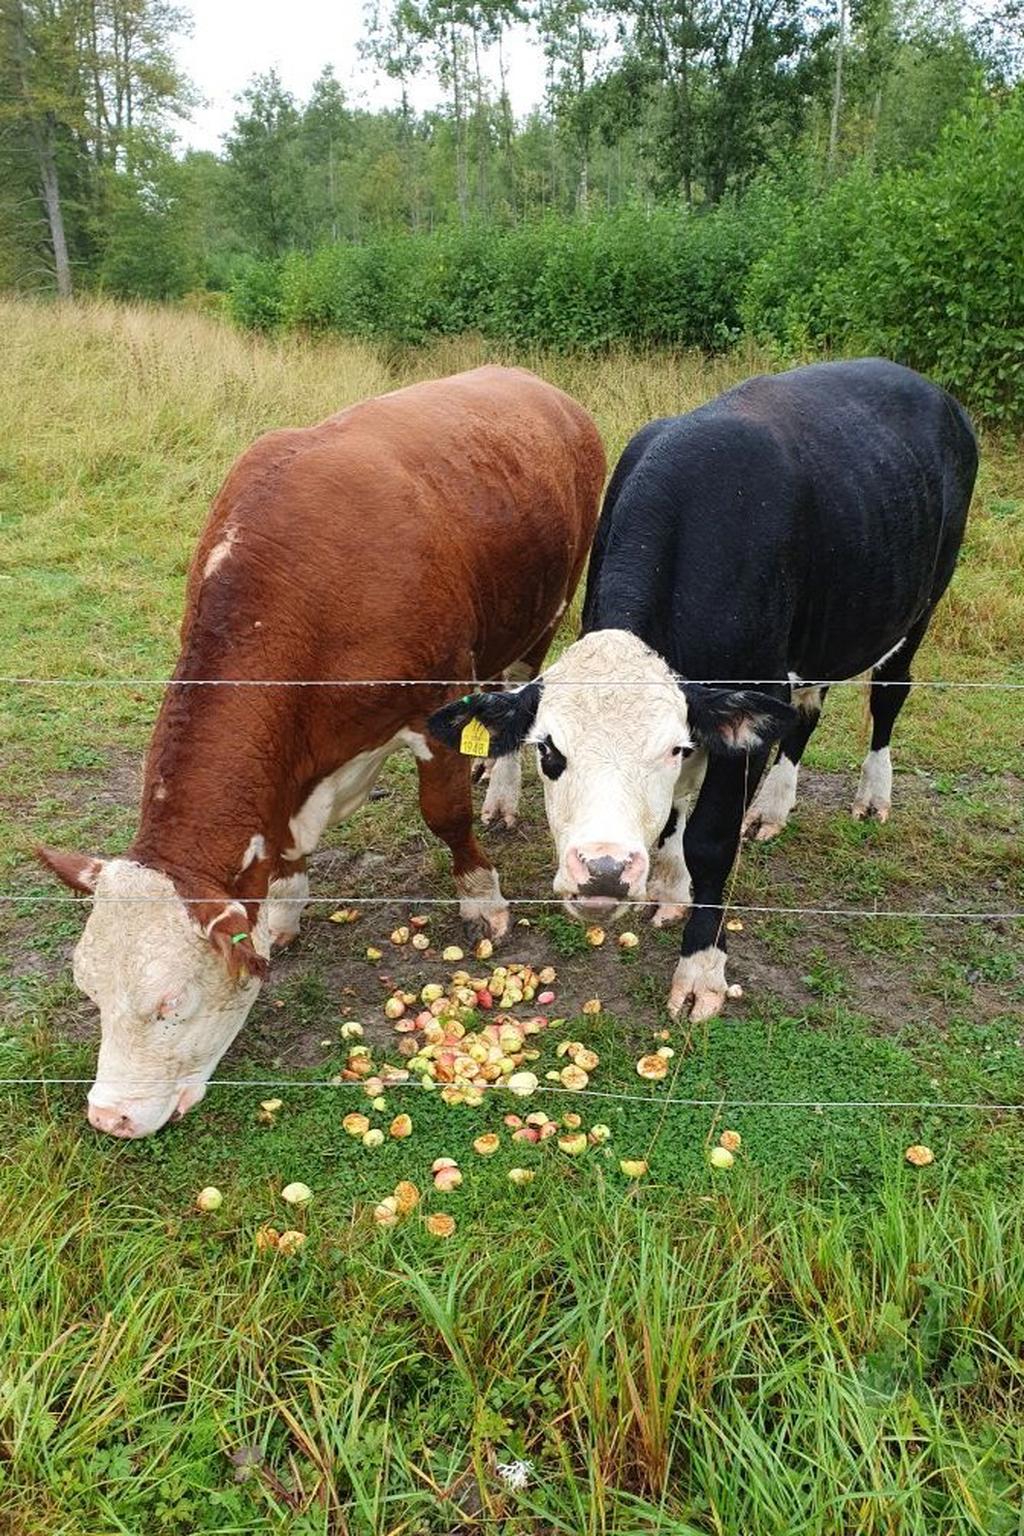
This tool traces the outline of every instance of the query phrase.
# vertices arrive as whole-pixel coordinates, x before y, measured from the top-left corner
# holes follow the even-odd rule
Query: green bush
[[[878,220],[860,251],[850,335],[869,339],[873,347],[932,374],[971,402],[979,413],[994,418],[1024,419],[1024,90],[1018,89],[1005,105],[980,104],[969,118],[949,127],[930,166],[918,174],[892,175],[879,185]]]
[[[592,351],[614,344],[727,348],[745,332],[793,356],[820,349],[838,353],[878,352],[913,365],[949,386],[981,414],[998,419],[1024,419],[1024,87],[999,100],[984,100],[946,130],[930,159],[915,167],[877,177],[864,165],[820,191],[801,167],[783,169],[711,211],[632,206],[582,219],[550,216],[510,228],[478,224],[293,253],[280,262],[251,263],[238,274],[230,291],[230,311],[243,326],[328,330],[413,345],[431,335],[476,331],[512,344]]]
[[[966,117],[948,126],[931,158],[920,167],[874,179],[862,170],[834,184],[822,199],[792,206],[788,220],[751,270],[742,304],[743,321],[754,335],[788,350],[822,346],[843,353],[877,352],[906,363],[938,379],[989,419],[1024,420],[1024,97],[1021,87],[1002,101],[980,101]]]
[[[231,311],[244,326],[265,329],[280,325],[416,343],[433,333],[454,334],[471,330],[515,343],[593,350],[615,343],[687,345],[712,350],[728,345],[740,331],[739,305],[745,272],[763,240],[754,212],[737,203],[702,217],[663,207],[648,211],[635,207],[587,219],[572,220],[551,216],[510,229],[474,224],[424,235],[388,236],[361,245],[337,244],[309,254],[295,251],[280,262],[251,263],[237,276],[231,290]]]
[[[233,319],[244,328],[260,331],[271,331],[281,324],[283,316],[283,297],[281,263],[271,260],[258,261],[254,259],[240,264],[228,290],[228,307]]]

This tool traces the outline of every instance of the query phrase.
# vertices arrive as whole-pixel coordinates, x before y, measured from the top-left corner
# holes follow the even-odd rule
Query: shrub
[[[1024,418],[1024,86],[1002,99],[982,101],[946,130],[931,158],[916,167],[876,177],[863,165],[823,190],[814,190],[802,169],[783,169],[711,211],[633,206],[574,220],[551,215],[511,228],[475,223],[425,234],[385,236],[245,266],[230,288],[230,311],[243,326],[330,330],[413,345],[431,334],[475,330],[506,343],[592,351],[615,344],[688,346],[712,352],[729,346],[745,331],[791,355],[822,348],[839,353],[880,352],[940,379],[983,415],[1007,420]]]
[[[229,311],[236,322],[245,328],[260,331],[271,331],[280,324],[283,316],[283,298],[281,264],[273,260],[253,260],[240,264],[228,290]]]
[[[741,307],[746,326],[757,336],[786,348],[820,346],[844,352],[879,352],[930,374],[969,402],[978,413],[994,419],[1024,420],[1024,162],[1024,87],[1002,101],[979,101],[967,116],[949,125],[931,158],[920,167],[873,179],[861,170],[834,184],[820,201],[794,205],[776,238],[752,267]]]

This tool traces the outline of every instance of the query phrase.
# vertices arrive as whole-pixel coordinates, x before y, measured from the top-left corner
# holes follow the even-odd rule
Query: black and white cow
[[[871,671],[872,737],[852,809],[855,817],[889,815],[892,778],[889,744],[895,719],[907,696],[911,662],[955,567],[977,468],[977,446],[967,414],[949,394],[908,369],[877,358],[817,365],[750,380],[688,415],[651,422],[630,441],[610,481],[591,559],[581,635],[539,679],[506,694],[476,694],[437,712],[428,725],[440,740],[453,743],[471,716],[488,727],[493,756],[515,752],[524,741],[535,744],[558,861],[554,890],[580,919],[618,916],[627,902],[656,902],[658,923],[690,914],[669,996],[669,1011],[704,1020],[719,1012],[727,992],[722,894],[744,830],[763,839],[782,828],[794,803],[798,763],[816,723],[829,682]],[[774,741],[781,742],[776,763],[761,784]]]

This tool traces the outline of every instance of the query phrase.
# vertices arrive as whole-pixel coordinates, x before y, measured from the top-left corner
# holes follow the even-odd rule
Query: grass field
[[[450,896],[444,853],[415,818],[412,765],[395,759],[381,780],[385,794],[329,838],[314,867],[314,893],[365,898],[357,923],[332,925],[323,906],[274,973],[203,1105],[170,1133],[120,1145],[88,1131],[80,1085],[0,1088],[0,1531],[15,1536],[141,1536],[255,1532],[621,1536],[1020,1536],[1024,1531],[1024,1123],[1014,1110],[927,1107],[942,1104],[1024,1105],[1024,945],[1019,921],[744,913],[730,948],[746,996],[710,1025],[673,1031],[667,1083],[642,1082],[633,1063],[657,1041],[676,939],[644,928],[637,950],[590,949],[554,909],[531,908],[503,958],[555,966],[561,1028],[547,1032],[538,1073],[554,1069],[556,1039],[581,1039],[601,1055],[591,1097],[566,1095],[452,1108],[418,1089],[390,1091],[375,1124],[408,1110],[413,1135],[367,1150],[340,1129],[362,1090],[320,1086],[345,1064],[340,1023],[359,1018],[379,1052],[385,1048],[381,971],[411,986],[446,977],[439,949],[460,937],[450,909],[432,909],[429,952],[392,951],[386,935],[424,897]],[[0,1076],[88,1079],[96,1051],[93,1011],[72,985],[68,957],[84,917],[30,862],[33,840],[112,854],[126,845],[158,688],[89,686],[89,678],[160,678],[173,664],[185,569],[210,497],[235,454],[266,427],[311,421],[367,394],[483,360],[472,341],[392,357],[359,345],[256,342],[199,316],[98,306],[51,310],[0,300],[0,674],[75,682],[0,686],[0,873]],[[847,816],[865,743],[864,694],[850,687],[830,696],[791,826],[777,843],[743,853],[732,893],[737,904],[996,913],[1024,908],[1024,692],[920,690],[896,727],[894,815],[885,827]],[[1024,681],[1024,453],[1012,440],[989,438],[963,563],[916,669],[922,679]],[[767,362],[754,356],[556,358],[516,357],[572,391],[595,413],[612,458],[650,416],[688,407]],[[530,772],[522,827],[490,842],[508,895],[547,897],[551,872],[538,790]],[[502,1113],[535,1108],[608,1125],[611,1141],[580,1155],[510,1142]],[[371,1208],[404,1177],[426,1192],[421,1210],[454,1215],[454,1235],[432,1238],[417,1212],[392,1230],[375,1226]],[[302,1227],[309,1240],[293,1257],[258,1249],[262,1224]],[[744,1136],[733,1170],[711,1171],[706,1152],[727,1125]],[[431,1190],[430,1162],[441,1153],[458,1159],[465,1183],[445,1197]],[[286,1083],[276,1124],[259,1124],[256,1080]],[[294,1178],[312,1186],[314,1201],[296,1216],[279,1193]],[[212,1182],[226,1197],[214,1215],[194,1210],[195,1192]],[[902,1153],[914,1141],[935,1150],[931,1167],[910,1168]],[[809,1100],[808,1108],[729,1107],[744,1099]],[[497,1467],[529,1461],[526,1487],[509,1487]],[[484,1160],[470,1143],[493,1129],[503,1145]],[[646,1178],[626,1179],[620,1158],[647,1159]],[[536,1171],[524,1188],[507,1180],[514,1164]],[[926,1107],[827,1107],[852,1100]]]

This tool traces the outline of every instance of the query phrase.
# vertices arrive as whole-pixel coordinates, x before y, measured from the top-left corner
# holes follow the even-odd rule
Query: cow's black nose
[[[628,886],[622,875],[628,861],[615,859],[610,856],[604,855],[585,862],[589,877],[579,888],[579,895],[586,897],[602,897],[620,900],[628,897]]]

